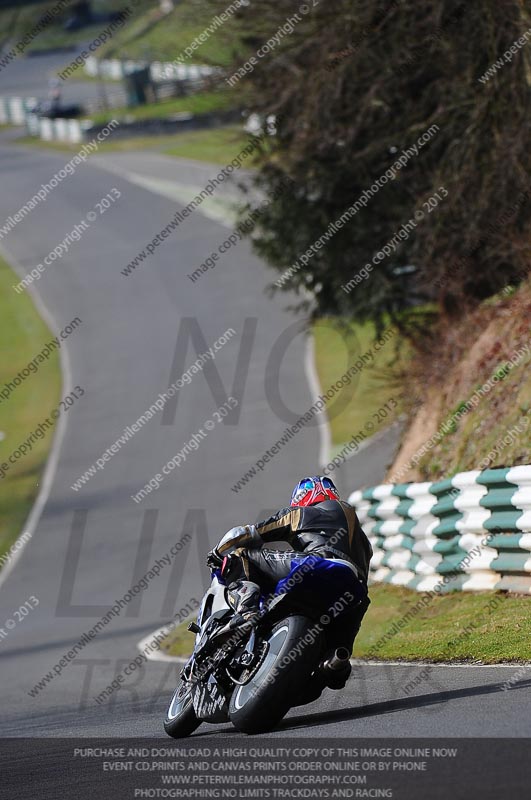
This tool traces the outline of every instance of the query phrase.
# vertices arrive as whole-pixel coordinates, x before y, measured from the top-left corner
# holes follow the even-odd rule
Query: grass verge
[[[389,328],[381,347],[374,343],[374,328],[371,323],[350,323],[340,326],[332,319],[323,319],[313,325],[316,367],[323,394],[337,382],[348,368],[364,356],[362,368],[353,376],[352,384],[341,389],[326,405],[331,429],[333,445],[338,448],[361,431],[367,438],[395,420],[402,410],[402,388],[394,373],[397,365],[406,358],[405,349],[401,356],[397,352],[399,337]]]
[[[2,342],[2,360],[0,364],[0,389],[13,380],[42,349],[53,336],[38,314],[30,298],[26,293],[16,294],[11,285],[18,283],[18,278],[0,257],[0,338]],[[8,461],[9,456],[36,429],[48,410],[57,405],[60,398],[61,382],[59,356],[55,352],[40,368],[36,373],[32,373],[12,391],[8,399],[0,399],[0,465]],[[46,461],[53,431],[49,430],[33,446],[32,451],[12,465],[4,478],[0,480],[0,554],[6,553],[22,531],[23,524],[29,513],[39,489],[41,477]]]
[[[218,164],[228,164],[234,157],[248,142],[249,136],[240,126],[232,125],[219,128],[177,134],[170,136],[156,136],[134,137],[113,142],[109,141],[100,144],[98,152],[126,152],[139,150],[154,151],[167,155]],[[75,153],[79,151],[81,145],[56,142],[46,142],[34,137],[22,137],[14,142],[17,144],[55,150],[60,152]]]
[[[100,22],[74,31],[65,31],[62,25],[72,13],[69,9],[65,8],[64,12],[60,14],[50,23],[42,28],[31,42],[26,47],[24,52],[34,52],[43,51],[53,48],[65,47],[90,42],[96,38],[108,27],[109,23]],[[48,0],[37,2],[33,0],[19,0],[16,4],[11,2],[8,8],[0,8],[0,45],[5,38],[15,43],[21,40],[28,34],[33,32],[40,19],[44,17],[48,10],[55,5]],[[105,13],[122,10],[126,4],[121,0],[96,0],[92,3],[93,11],[99,13]],[[156,9],[158,5],[158,0],[145,0],[145,8],[143,13],[147,14],[147,8]]]
[[[137,13],[136,19],[124,27],[114,35],[112,40],[98,51],[99,57],[108,58],[145,59],[172,62],[201,34],[213,23],[213,10],[200,3],[179,3],[170,14],[160,17],[157,22],[154,12],[147,10],[143,13]],[[194,51],[193,56],[187,63],[224,65],[230,62],[234,45],[231,41],[231,35],[238,23],[236,17],[231,17],[219,31],[210,36]]]
[[[221,128],[180,134],[175,137],[171,146],[163,151],[168,155],[219,164],[226,164],[231,162],[234,158],[249,142],[249,135],[239,126],[234,125]]]
[[[414,616],[406,617],[409,610],[416,605],[423,595],[405,588],[378,584],[370,588],[371,605],[366,615],[355,644],[354,655],[359,658],[375,658],[383,660],[413,660],[451,662],[471,661],[487,663],[529,660],[529,641],[531,634],[531,617],[529,613],[529,598],[500,594],[454,592],[435,598]],[[194,637],[183,624],[173,632],[165,644],[164,651],[176,656],[188,656],[193,649]]]
[[[217,111],[227,110],[234,106],[234,99],[230,97],[229,93],[224,91],[213,91],[200,93],[178,98],[171,98],[130,108],[128,107],[114,109],[91,114],[89,119],[95,124],[106,124],[113,119],[125,119],[129,121],[138,121],[154,119],[166,119],[180,113],[201,114]]]
[[[355,656],[360,657],[437,661],[477,660],[488,663],[516,660],[529,660],[529,638],[531,633],[530,598],[489,592],[470,593],[464,592],[453,592],[434,598],[427,606],[411,617],[405,618],[408,611],[417,604],[423,593],[385,584],[372,586],[370,590],[371,603],[355,646]],[[390,635],[395,622],[399,624],[404,620],[405,624],[397,633]],[[382,644],[382,637],[389,637]]]

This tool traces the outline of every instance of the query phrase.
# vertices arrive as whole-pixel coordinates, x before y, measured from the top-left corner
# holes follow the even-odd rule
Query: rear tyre
[[[192,699],[192,691],[189,684],[181,680],[175,691],[168,709],[164,723],[164,729],[169,736],[175,738],[183,738],[189,736],[202,723],[197,718],[194,709]]]
[[[308,637],[308,642],[300,646],[302,639],[308,634],[314,623],[306,617],[299,615],[292,615],[274,625],[266,640],[268,644],[268,650],[263,662],[256,673],[247,684],[235,688],[229,706],[229,716],[237,730],[249,734],[261,733],[273,729],[297,701],[301,686],[308,679],[318,662],[321,651],[321,637],[319,633]]]

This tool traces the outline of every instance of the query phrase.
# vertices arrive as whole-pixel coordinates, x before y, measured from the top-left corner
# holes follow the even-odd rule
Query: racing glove
[[[212,570],[217,569],[221,567],[223,561],[223,557],[218,552],[217,548],[214,548],[208,553],[206,561],[208,567]]]

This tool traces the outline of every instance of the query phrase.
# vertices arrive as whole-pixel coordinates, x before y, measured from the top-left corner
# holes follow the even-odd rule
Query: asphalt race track
[[[45,100],[48,96],[50,79],[57,78],[57,72],[74,61],[84,47],[80,46],[76,49],[36,54],[30,57],[19,58],[9,65],[9,69],[2,70],[2,96],[27,97],[33,97],[39,100]],[[60,84],[63,103],[95,103],[101,96],[101,85],[95,81],[86,81],[71,79]],[[123,100],[125,93],[120,83],[112,83],[105,84],[104,89],[108,98],[112,97]]]
[[[146,188],[138,175],[200,187],[208,180],[208,167],[160,160],[157,175],[150,155],[134,154],[120,160],[101,156],[66,179],[0,244],[22,277],[37,265],[114,188],[122,195],[33,285],[59,331],[77,316],[83,323],[68,340],[64,393],[78,384],[86,392],[69,411],[50,490],[33,538],[0,588],[0,612],[7,616],[34,594],[41,604],[2,644],[2,736],[50,736],[165,737],[161,722],[180,667],[176,663],[150,662],[102,706],[93,700],[137,654],[136,643],[169,619],[192,598],[200,599],[206,585],[205,553],[229,527],[258,518],[285,503],[295,479],[318,468],[319,430],[308,425],[262,473],[236,494],[230,488],[313,402],[305,366],[307,352],[304,337],[293,333],[280,362],[275,343],[296,322],[279,298],[271,300],[262,291],[272,277],[244,240],[194,283],[186,276],[231,233],[228,227],[198,209],[127,278],[120,272],[183,205],[166,196],[163,183]],[[283,739],[293,737],[531,736],[530,674],[520,678],[508,692],[501,689],[516,667],[434,667],[412,692],[404,688],[423,669],[422,665],[356,665],[347,690],[291,712],[274,736]],[[183,352],[176,345],[182,329],[200,331],[208,348],[230,327],[237,333],[215,354],[216,373],[199,373],[179,392],[178,404],[149,422],[77,493],[69,487],[202,351],[197,341]],[[3,191],[0,200],[0,221],[19,209],[68,159],[64,154],[21,148],[3,138],[0,148]],[[65,668],[33,698],[27,693],[120,596],[182,537],[185,530],[193,530],[193,539],[172,566],[167,568]],[[237,416],[215,426],[194,453],[139,505],[131,499],[192,436],[231,394],[238,398]],[[195,735],[198,740],[235,735],[230,726],[201,726]],[[362,453],[357,459],[359,484],[364,484]],[[280,414],[279,396],[292,414]],[[369,459],[372,480],[377,452]],[[225,200],[234,194],[224,189],[218,195]],[[389,448],[382,446],[382,470]]]

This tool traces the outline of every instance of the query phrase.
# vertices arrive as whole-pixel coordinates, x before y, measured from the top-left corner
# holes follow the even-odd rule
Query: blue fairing
[[[319,556],[310,555],[302,558],[293,559],[291,563],[291,570],[288,576],[277,583],[274,594],[283,594],[289,592],[296,595],[300,599],[314,600],[319,597],[319,602],[328,602],[332,603],[347,591],[351,591],[355,596],[359,596],[361,585],[351,569],[347,566]]]
[[[273,594],[277,595],[291,593],[303,602],[334,603],[345,591],[351,591],[356,599],[360,600],[364,596],[365,592],[362,585],[348,566],[316,555],[309,555],[292,559],[290,572],[287,577],[280,580],[277,584]],[[225,585],[220,569],[212,570],[212,577],[216,577],[221,584]],[[259,606],[263,608],[267,598],[262,595]]]

